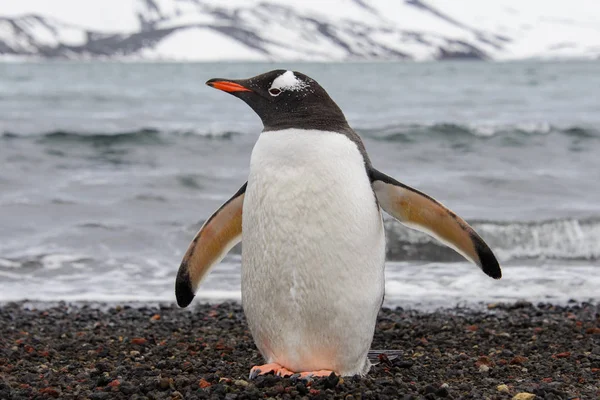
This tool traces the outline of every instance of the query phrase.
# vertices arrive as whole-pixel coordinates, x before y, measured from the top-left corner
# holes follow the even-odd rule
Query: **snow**
[[[180,61],[200,60],[207,61],[231,61],[240,60],[263,61],[267,58],[261,55],[238,42],[209,28],[189,28],[179,30],[169,36],[153,48],[147,50],[141,54],[144,58],[161,59]],[[226,49],[226,57],[223,56],[223,49]]]
[[[492,59],[505,60],[529,58],[596,57],[600,56],[600,2],[585,0],[557,1],[523,0],[422,0],[418,1],[356,0],[182,0],[19,0],[1,2],[0,17],[9,17],[9,21],[0,19],[0,39],[18,54],[37,54],[40,48],[68,46],[85,46],[89,32],[128,35],[145,30],[173,30],[157,42],[150,40],[133,56],[154,59],[211,61],[222,60],[276,61],[293,60],[318,61],[336,61],[360,59],[398,59],[402,53],[414,60],[429,60],[439,57],[441,50],[468,53],[471,46]],[[95,57],[84,51],[74,57]],[[20,32],[11,26],[11,19],[24,31]],[[114,57],[125,53],[115,48]]]
[[[0,16],[16,17],[30,14],[41,15],[54,18],[68,24],[84,27],[90,30],[130,32],[138,29],[139,23],[133,9],[138,0],[50,0],[3,0],[0,9]]]
[[[428,4],[444,12],[448,16],[476,29],[508,37],[512,41],[505,46],[505,50],[496,52],[497,59],[515,59],[537,57],[584,56],[587,48],[600,44],[600,3],[588,0],[552,1],[533,1],[511,0],[494,1],[464,0],[457,1],[462,7],[447,7],[447,0],[427,0]],[[558,47],[563,48],[559,52],[552,49]],[[570,44],[566,47],[561,45]]]
[[[69,45],[81,45],[85,43],[86,37],[84,30],[71,26],[62,24],[58,21],[50,19],[45,19],[44,23],[40,22],[37,18],[31,17],[25,17],[23,20],[23,25],[29,26],[28,33],[32,34],[36,39],[37,42],[48,46],[56,46],[61,43]]]
[[[181,15],[158,22],[155,25],[156,28],[165,29],[176,27],[196,25],[202,24],[204,25],[209,24],[213,24],[217,22],[214,18],[206,15],[200,14],[181,14]]]
[[[0,37],[5,38],[4,40],[6,44],[12,47],[28,47],[28,42],[23,38],[19,36],[15,35],[15,31],[13,26],[7,21],[0,21]]]

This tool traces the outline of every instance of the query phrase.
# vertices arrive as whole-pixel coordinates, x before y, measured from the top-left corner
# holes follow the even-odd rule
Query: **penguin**
[[[266,364],[251,367],[250,378],[269,373],[284,376],[299,374],[304,378],[327,376],[333,372],[339,376],[366,375],[371,366],[368,356],[374,333],[377,315],[384,297],[385,232],[382,217],[382,210],[408,227],[425,232],[456,251],[492,278],[501,279],[501,268],[491,249],[464,220],[433,198],[396,180],[373,167],[361,138],[349,125],[341,109],[315,80],[299,72],[287,70],[275,70],[247,79],[210,79],[206,84],[243,100],[261,119],[264,127],[252,151],[248,181],[206,221],[192,241],[184,256],[176,278],[175,290],[178,305],[183,308],[190,304],[202,280],[233,246],[242,241],[241,293],[243,309],[254,341]]]

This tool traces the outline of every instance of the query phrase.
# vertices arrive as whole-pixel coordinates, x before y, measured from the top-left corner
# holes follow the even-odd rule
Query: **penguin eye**
[[[271,88],[270,90],[269,88],[269,93],[273,96],[278,96],[281,92],[281,90],[276,88]]]

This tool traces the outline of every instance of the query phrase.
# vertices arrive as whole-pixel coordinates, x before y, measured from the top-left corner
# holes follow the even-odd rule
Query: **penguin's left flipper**
[[[403,355],[405,351],[399,350],[377,350],[371,349],[368,353],[367,357],[372,364],[375,365],[379,364],[382,360],[383,355],[387,360],[391,361]]]
[[[242,227],[242,210],[247,182],[241,188],[208,219],[198,232],[186,251],[177,274],[175,291],[177,302],[180,307],[185,307],[190,304],[201,281],[207,274],[211,267],[220,262],[230,249],[241,241]]]
[[[497,279],[501,278],[501,270],[498,262],[492,251],[479,235],[465,221],[443,205],[429,196],[415,189],[403,184],[375,169],[371,168],[368,173],[376,196],[379,203],[384,210],[404,225],[428,234],[456,251],[468,260],[479,266],[488,276]]]

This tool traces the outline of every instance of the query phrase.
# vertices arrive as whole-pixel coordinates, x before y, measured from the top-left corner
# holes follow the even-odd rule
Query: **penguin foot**
[[[276,375],[282,377],[291,376],[295,373],[287,369],[279,364],[275,363],[270,363],[266,364],[252,367],[249,375],[249,379],[253,379],[260,375],[264,375],[272,372]]]

